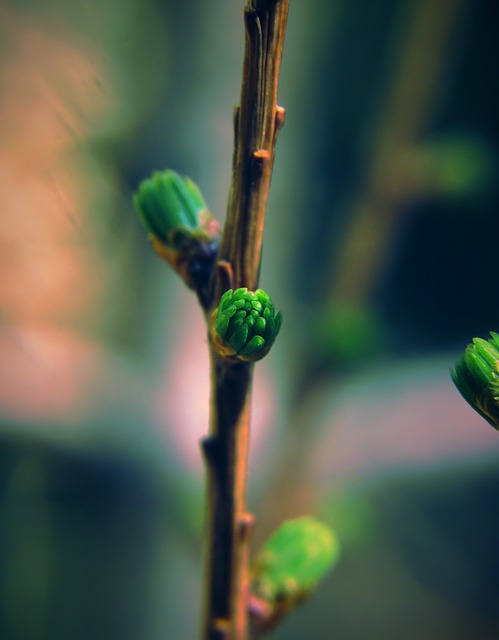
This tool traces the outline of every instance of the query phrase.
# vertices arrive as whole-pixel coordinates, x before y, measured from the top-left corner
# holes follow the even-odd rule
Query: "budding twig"
[[[246,287],[253,292],[258,286],[265,213],[273,165],[276,138],[284,119],[284,110],[277,105],[278,80],[289,0],[249,0],[245,10],[246,41],[240,106],[235,110],[235,140],[231,184],[226,222],[217,266],[213,271],[211,286],[212,309],[216,308],[223,292],[230,288]],[[253,364],[248,362],[230,362],[219,355],[211,343],[211,402],[210,435],[204,446],[207,472],[207,535],[205,596],[202,640],[245,640],[247,636],[247,621],[249,601],[248,546],[251,519],[246,508],[246,486],[250,404]]]

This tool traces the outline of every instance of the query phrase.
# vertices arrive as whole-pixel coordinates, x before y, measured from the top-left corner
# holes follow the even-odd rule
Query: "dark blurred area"
[[[273,638],[488,640],[499,636],[499,515],[499,435],[467,406],[450,382],[449,369],[471,338],[499,329],[494,237],[499,231],[499,87],[496,4],[491,0],[292,1],[281,77],[280,102],[288,112],[278,143],[260,282],[283,312],[284,326],[270,357],[257,366],[249,499],[256,516],[255,547],[284,518],[311,512],[335,527],[343,547],[341,562],[318,591],[283,623]],[[133,211],[130,197],[140,180],[156,169],[171,168],[196,180],[213,212],[223,221],[230,176],[233,107],[238,101],[244,38],[242,22],[243,1],[207,3],[148,0],[2,1],[0,5],[0,632],[1,640],[190,640],[198,635],[202,574],[203,472],[198,442],[208,427],[208,364],[203,320],[193,296],[155,256]]]

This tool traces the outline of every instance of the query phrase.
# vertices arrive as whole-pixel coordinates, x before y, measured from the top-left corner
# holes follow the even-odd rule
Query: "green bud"
[[[182,177],[174,171],[167,170],[160,172],[155,172],[151,177],[144,180],[140,183],[137,193],[132,198],[139,217],[148,231],[165,244],[171,244],[173,230],[183,228],[188,232],[200,228],[200,212],[208,210],[199,188],[188,177]]]
[[[286,521],[272,534],[258,554],[253,569],[253,593],[259,598],[271,604],[291,605],[299,601],[309,594],[339,559],[339,544],[336,536],[328,526],[309,516],[299,518]]]
[[[133,200],[138,216],[150,234],[152,244],[156,253],[170,264],[190,288],[196,290],[203,306],[207,307],[209,303],[209,283],[213,267],[218,253],[220,241],[220,227],[218,221],[209,212],[199,189],[193,181],[170,170],[156,172],[150,177],[141,182]]]
[[[235,290],[228,290],[222,296],[213,317],[211,334],[213,342],[220,355],[245,361],[255,361],[260,359],[268,353],[280,329],[282,318],[280,311],[276,313],[269,295],[261,289],[252,292],[243,287]]]
[[[455,385],[465,400],[486,420],[495,428],[499,429],[499,335],[492,332],[489,341],[479,338],[474,338],[472,343],[467,346],[464,354],[456,363],[451,375]]]

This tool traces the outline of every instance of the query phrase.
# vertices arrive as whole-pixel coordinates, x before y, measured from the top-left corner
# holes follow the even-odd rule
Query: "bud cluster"
[[[281,327],[282,317],[280,312],[276,312],[269,295],[264,290],[249,291],[245,288],[239,288],[235,290],[230,289],[223,294],[213,319],[211,333],[213,342],[220,355],[245,361],[256,361],[266,355],[273,343]]]

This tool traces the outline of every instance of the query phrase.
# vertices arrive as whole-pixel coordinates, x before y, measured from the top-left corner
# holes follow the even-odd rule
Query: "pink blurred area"
[[[48,8],[41,13],[3,5],[0,10],[2,98],[0,108],[2,144],[0,148],[0,413],[5,420],[14,423],[44,423],[46,431],[55,425],[81,425],[102,409],[103,384],[116,385],[115,367],[121,367],[99,337],[109,304],[116,267],[105,253],[106,223],[119,195],[112,168],[91,151],[90,140],[119,110],[120,97],[116,85],[119,76],[106,54]],[[133,374],[125,367],[119,374],[128,385]],[[122,257],[119,245],[112,254],[119,262]]]
[[[70,426],[88,413],[89,408],[88,399],[84,391],[92,386],[92,381],[102,376],[102,359],[97,346],[64,332],[34,326],[25,328],[17,326],[6,328],[0,333],[0,349],[2,356],[0,363],[0,405],[4,418],[24,422],[58,423]]]
[[[88,309],[99,306],[106,291],[106,267],[93,242],[89,222],[90,211],[95,204],[109,198],[109,170],[96,171],[95,163],[83,146],[99,120],[118,106],[111,90],[104,93],[94,79],[107,76],[100,57],[65,25],[53,20],[36,20],[33,15],[13,12],[2,6],[1,16],[4,53],[0,61],[4,98],[0,104],[0,120],[2,124],[2,146],[0,150],[0,274],[0,302],[4,323],[41,326],[65,323],[77,327],[88,322]]]
[[[455,359],[450,354],[444,358],[430,358],[392,366],[391,370],[382,370],[346,385],[333,399],[325,401],[321,409],[321,431],[323,439],[311,458],[310,472],[317,482],[328,484],[333,480],[339,483],[397,471],[412,471],[438,465],[467,462],[499,456],[499,442],[496,431],[467,405],[452,384],[447,365]]]

